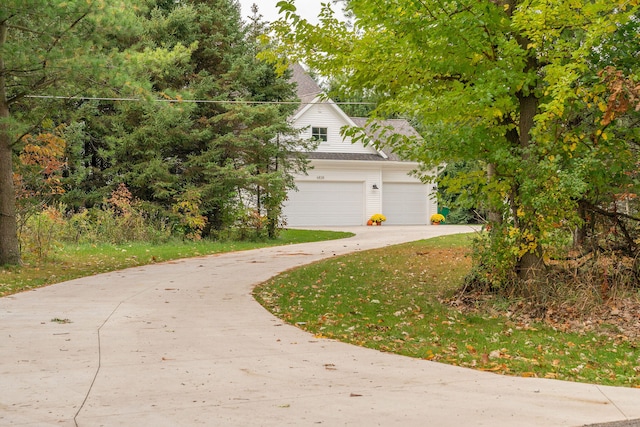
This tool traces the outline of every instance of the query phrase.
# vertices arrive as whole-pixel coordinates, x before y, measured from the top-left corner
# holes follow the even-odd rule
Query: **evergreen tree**
[[[100,80],[106,64],[110,62],[111,52],[102,50],[107,40],[115,38],[129,28],[131,12],[136,6],[136,2],[131,2],[129,10],[119,8],[120,2],[75,0],[55,1],[36,0],[27,2],[20,0],[5,0],[0,8],[0,264],[15,264],[21,262],[18,239],[13,164],[25,143],[23,135],[38,133],[43,121],[56,114],[58,105],[29,97],[35,95],[63,95],[76,93]]]
[[[247,27],[241,22],[238,2],[227,0],[178,2],[172,8],[156,7],[139,16],[140,37],[130,43],[128,68],[140,79],[147,78],[150,90],[142,102],[100,102],[97,108],[93,102],[83,105],[87,122],[85,141],[93,131],[101,135],[101,146],[98,153],[105,167],[97,173],[113,185],[124,182],[135,197],[154,204],[167,212],[180,212],[186,196],[207,220],[201,232],[206,236],[225,230],[240,222],[251,223],[256,228],[264,228],[269,236],[275,236],[279,225],[280,207],[293,183],[291,173],[304,168],[300,142],[287,120],[296,107],[294,89],[285,76],[278,76],[272,66],[256,59],[258,40],[265,27],[256,16]],[[99,188],[85,188],[86,192],[105,192]],[[100,114],[90,118],[91,110]]]

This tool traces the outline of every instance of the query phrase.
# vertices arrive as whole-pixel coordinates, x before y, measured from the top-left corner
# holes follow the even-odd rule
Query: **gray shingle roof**
[[[420,135],[406,119],[389,119],[385,120],[378,120],[377,123],[385,127],[388,126],[393,128],[394,132],[401,135],[409,137],[420,137]],[[368,118],[356,117],[351,117],[351,118],[357,126],[370,128],[366,127]],[[374,137],[380,133],[377,132],[371,135]]]
[[[291,80],[297,84],[297,95],[301,102],[301,105],[296,113],[306,106],[306,104],[312,101],[316,97],[322,93],[322,90],[312,77],[308,74],[300,64],[297,63],[291,66],[292,72]]]
[[[388,127],[392,128],[394,133],[408,137],[420,138],[420,135],[406,119],[388,119],[386,120],[378,120],[377,123],[383,127]],[[379,139],[381,131],[379,130],[374,131],[367,124],[368,119],[360,117],[351,117],[351,120],[358,126],[364,128],[370,138],[374,140]],[[404,160],[389,148],[385,148],[384,141],[380,148],[389,158],[392,161],[402,161]]]

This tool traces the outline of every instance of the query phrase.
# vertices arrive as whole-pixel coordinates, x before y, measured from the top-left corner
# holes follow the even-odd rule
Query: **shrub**
[[[41,212],[31,215],[22,223],[19,234],[22,250],[33,254],[39,259],[45,259],[49,258],[54,250],[61,244],[61,240],[64,234],[64,228],[65,222],[61,209],[49,206],[44,208]]]
[[[235,238],[241,240],[263,240],[269,237],[268,223],[269,219],[265,216],[260,214],[261,213],[254,209],[246,209],[244,213],[239,218],[235,223],[233,227],[235,233],[233,233]]]
[[[373,215],[372,215],[370,219],[373,222],[380,223],[386,221],[386,217],[383,214],[377,213]]]
[[[441,214],[440,213],[436,213],[436,214],[431,215],[430,219],[432,223],[438,223],[443,222],[445,221],[445,217]]]
[[[182,235],[187,239],[196,241],[201,239],[203,231],[207,223],[207,218],[201,214],[200,206],[202,202],[200,193],[196,189],[191,189],[186,191],[179,197],[177,201],[172,207],[172,213],[178,217],[179,224],[177,227]]]

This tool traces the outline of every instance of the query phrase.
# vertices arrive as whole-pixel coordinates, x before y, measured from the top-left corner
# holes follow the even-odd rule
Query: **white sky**
[[[240,0],[242,12],[242,18],[246,20],[247,16],[251,16],[251,7],[254,3],[258,5],[259,13],[263,15],[263,19],[270,22],[276,20],[278,17],[278,9],[275,5],[281,0]],[[296,0],[295,3],[299,13],[305,18],[313,22],[317,22],[317,17],[321,8],[321,3],[329,1],[327,0]]]

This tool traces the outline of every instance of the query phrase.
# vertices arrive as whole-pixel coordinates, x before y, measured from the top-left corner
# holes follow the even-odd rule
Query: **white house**
[[[290,191],[284,206],[283,216],[288,226],[341,226],[364,225],[373,214],[381,213],[387,217],[386,225],[409,225],[428,224],[430,215],[437,212],[437,204],[432,194],[435,190],[433,185],[425,184],[409,174],[419,166],[414,162],[404,161],[392,152],[383,151],[341,136],[340,129],[344,126],[364,126],[367,119],[348,117],[340,107],[329,99],[323,99],[321,89],[299,64],[293,67],[293,79],[297,84],[301,105],[293,118],[294,127],[304,130],[302,137],[319,139],[320,143],[315,151],[308,154],[311,164],[308,175],[297,175],[295,179],[297,190]],[[387,120],[382,124],[393,126],[394,131],[408,135],[419,135],[406,120]]]

